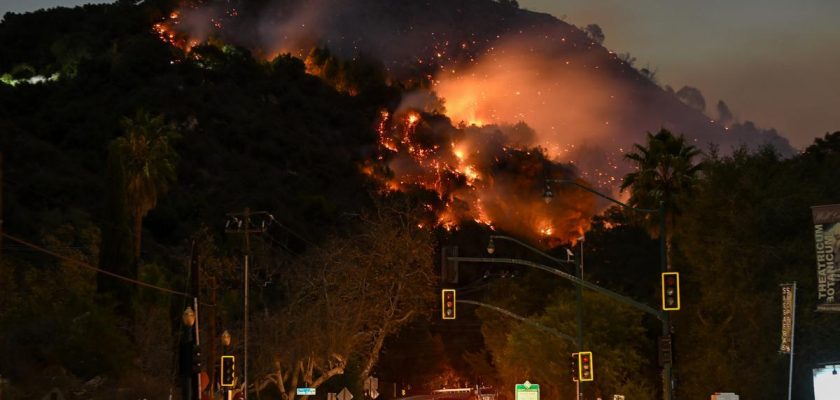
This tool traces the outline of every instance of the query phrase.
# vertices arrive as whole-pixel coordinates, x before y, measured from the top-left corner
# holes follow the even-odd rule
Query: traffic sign
[[[352,400],[353,396],[347,388],[345,387],[339,392],[338,396],[338,400]]]
[[[315,388],[300,387],[296,389],[296,394],[300,396],[312,396],[316,395],[316,388]]]
[[[367,395],[372,399],[376,399],[380,394],[378,391],[379,386],[378,382],[378,378],[370,376],[363,382],[363,388]]]
[[[538,384],[533,384],[526,380],[523,384],[515,384],[515,400],[540,400],[540,390]]]
[[[363,386],[364,391],[369,391],[378,389],[379,385],[378,384],[378,378],[371,376],[370,376],[364,381]]]

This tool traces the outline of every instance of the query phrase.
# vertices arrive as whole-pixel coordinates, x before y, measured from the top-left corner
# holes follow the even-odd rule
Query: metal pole
[[[795,321],[796,313],[796,281],[793,282],[792,292],[793,300],[792,315],[791,344],[789,366],[789,371],[788,394],[787,399],[791,400],[792,390],[793,367],[794,363],[794,346],[796,319]]]
[[[667,241],[667,224],[665,203],[661,200],[659,209],[660,227],[660,266],[661,272],[666,272],[669,270],[667,248],[666,239]],[[673,400],[672,363],[666,360],[663,367],[663,396],[664,400]],[[670,335],[671,331],[670,318],[669,313],[663,311],[662,326],[662,333],[663,337]]]
[[[245,243],[246,251],[244,259],[244,322],[243,343],[244,347],[243,368],[243,386],[244,384],[243,396],[244,400],[248,400],[248,329],[249,319],[248,314],[249,306],[249,265],[250,243],[250,239],[249,235],[250,231],[250,208],[245,208]]]
[[[244,267],[244,274],[243,329],[243,356],[243,398],[247,400],[248,392],[248,342],[249,320],[249,271],[250,249],[250,233],[265,233],[269,225],[274,219],[272,215],[263,211],[253,212],[247,207],[243,213],[230,213],[226,215],[230,218],[226,224],[226,232],[231,233],[244,233],[245,244]],[[256,227],[252,226],[251,221],[254,216],[258,216],[262,219]],[[242,217],[241,221],[238,216]]]
[[[660,201],[659,209],[646,209],[634,207],[603,194],[578,182],[570,180],[552,179],[547,179],[545,183],[571,184],[620,206],[629,209],[639,212],[650,213],[654,213],[658,212],[660,220],[660,258],[661,272],[667,272],[670,268],[666,246],[667,230],[666,210],[665,201]],[[668,312],[662,311],[658,313],[642,305],[623,298],[601,288],[593,288],[621,301],[633,305],[637,308],[657,316],[662,322],[662,335],[667,336],[671,334],[671,330],[670,317]],[[672,363],[665,363],[662,374],[663,386],[663,396],[664,400],[673,400],[673,378]],[[579,284],[592,288],[584,282],[580,282]]]
[[[195,322],[194,326],[195,338],[195,345],[200,347],[199,322],[199,318],[198,309],[199,301],[198,297],[193,297],[194,302],[193,306],[195,310]],[[195,396],[194,394],[195,399],[201,399],[201,391],[202,387],[201,378],[201,373],[200,371],[195,374],[196,381]]]
[[[580,280],[575,276],[545,265],[539,264],[526,260],[506,258],[472,257],[448,257],[449,260],[461,262],[478,263],[497,263],[519,265],[525,266],[545,271],[570,281],[576,284],[603,294],[613,299],[651,315],[661,320],[665,318],[666,313],[657,310],[645,304],[587,281]]]
[[[570,342],[575,343],[575,338],[560,332],[552,328],[547,327],[537,322],[525,317],[519,315],[503,308],[489,304],[471,300],[456,299],[456,304],[469,304],[489,309],[500,313],[524,323],[545,332],[553,335],[559,338]]]
[[[583,331],[582,289],[582,285],[576,285],[576,305],[577,339],[577,348],[578,352],[582,352],[584,348],[583,341]],[[576,277],[583,281],[583,245],[581,241],[581,252],[579,260],[577,264],[576,273]],[[576,379],[576,400],[582,399],[582,393],[580,389],[580,381]]]
[[[215,365],[216,361],[215,344],[217,340],[215,327],[216,323],[216,292],[217,286],[215,277],[210,277],[211,301],[212,305],[209,310],[210,315],[209,318],[209,335],[210,339],[208,343],[208,357],[204,358],[208,361],[207,366],[210,382],[209,390],[211,394],[214,392],[214,386],[218,384],[218,380],[216,376],[216,370]],[[221,365],[219,365],[219,371],[221,376]]]

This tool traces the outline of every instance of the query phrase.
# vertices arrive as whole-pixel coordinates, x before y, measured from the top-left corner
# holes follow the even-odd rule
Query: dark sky
[[[830,131],[840,130],[840,22],[840,1],[836,0],[667,0],[519,0],[521,7],[552,14],[578,26],[597,22],[606,34],[606,46],[617,53],[629,52],[638,59],[636,66],[649,66],[658,70],[659,81],[678,89],[684,85],[696,86],[704,93],[708,107],[712,107],[722,98],[741,120],[754,120],[760,126],[777,128],[787,136],[795,147],[806,147],[814,138]],[[69,6],[92,2],[83,0],[0,0],[0,14],[10,11],[25,11],[62,5]]]

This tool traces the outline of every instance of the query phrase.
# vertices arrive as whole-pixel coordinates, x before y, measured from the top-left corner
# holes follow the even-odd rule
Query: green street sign
[[[528,381],[524,383],[515,385],[515,400],[540,400],[540,390],[538,384],[533,384]]]

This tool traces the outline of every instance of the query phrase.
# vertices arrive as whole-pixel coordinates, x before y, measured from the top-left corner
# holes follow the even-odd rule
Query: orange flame
[[[476,131],[477,127],[461,129],[449,133],[448,145],[438,145],[441,132],[435,130],[436,124],[413,109],[393,115],[382,110],[377,126],[382,154],[377,159],[386,164],[390,173],[378,174],[375,168],[362,169],[365,173],[379,180],[386,190],[407,192],[419,189],[434,193],[437,199],[425,206],[434,216],[430,222],[447,230],[458,229],[463,221],[471,221],[494,230],[502,223],[505,230],[539,239],[547,246],[573,240],[589,226],[588,216],[594,211],[592,199],[579,197],[559,206],[549,206],[543,202],[540,191],[531,184],[535,181],[532,169],[546,162],[540,150],[516,150],[508,147],[486,148],[481,135],[471,137],[465,133]],[[515,171],[491,172],[505,165],[522,163],[526,176],[517,176]],[[578,208],[573,211],[562,211],[570,206]],[[486,153],[498,152],[493,159]]]

